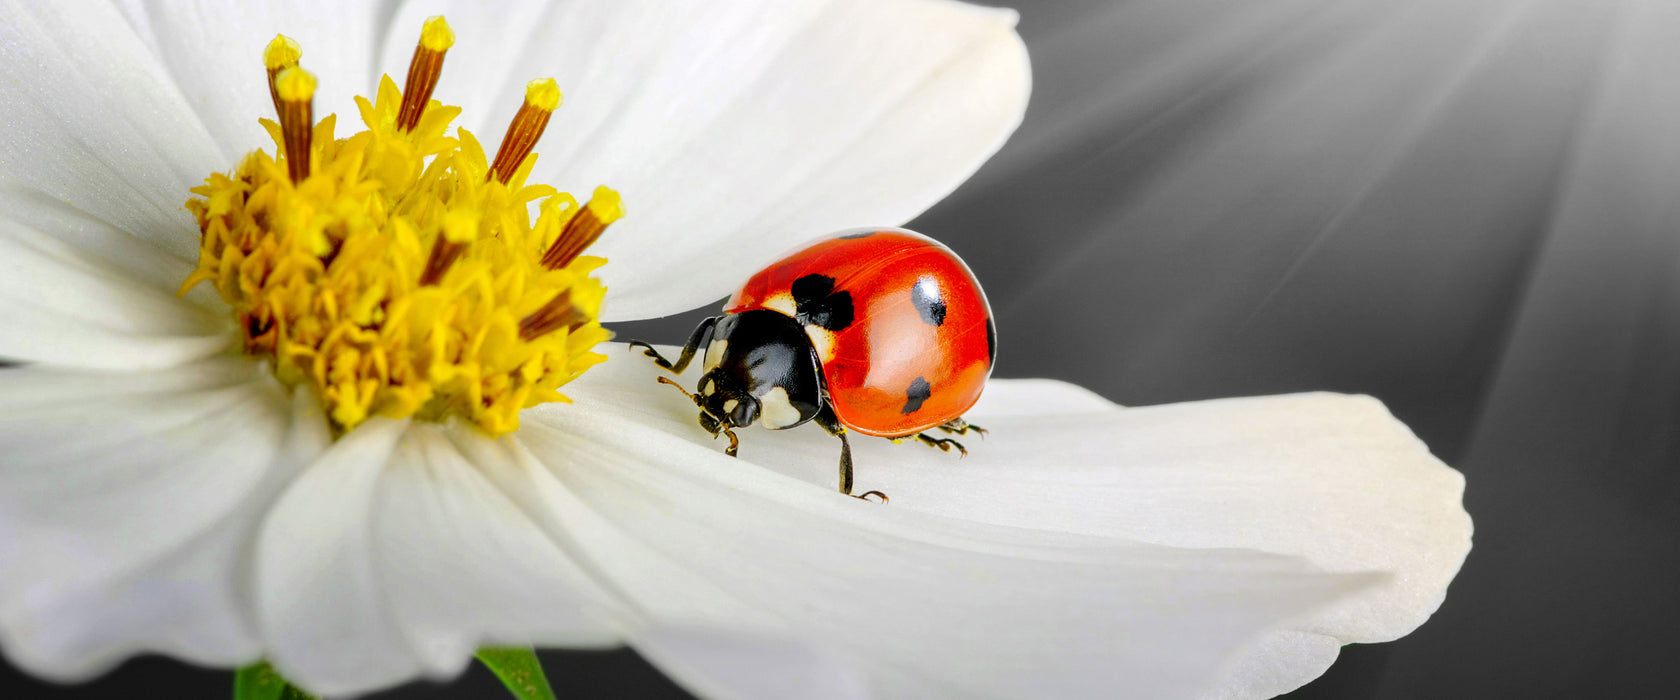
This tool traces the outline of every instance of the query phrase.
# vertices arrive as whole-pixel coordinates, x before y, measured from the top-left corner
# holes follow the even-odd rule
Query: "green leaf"
[[[477,651],[476,658],[493,672],[513,695],[520,700],[555,700],[555,696],[544,674],[534,650],[526,648],[485,648]]]
[[[260,662],[239,669],[235,676],[234,691],[234,700],[317,700],[314,696],[308,694],[292,685],[266,662]]]

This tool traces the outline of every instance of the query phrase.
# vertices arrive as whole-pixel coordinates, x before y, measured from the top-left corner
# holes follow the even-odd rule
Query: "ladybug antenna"
[[[685,389],[677,382],[665,376],[660,376],[655,379],[660,383],[669,385],[675,388],[686,397],[688,398],[704,411],[704,408],[701,397],[689,392]]]
[[[701,425],[713,435],[714,439],[720,434],[728,437],[730,444],[725,453],[733,458],[737,456],[739,442],[738,438],[727,422],[719,419],[706,409],[702,397],[687,391],[677,382],[665,376],[660,376],[655,379],[660,383],[670,385],[692,401],[700,410]]]

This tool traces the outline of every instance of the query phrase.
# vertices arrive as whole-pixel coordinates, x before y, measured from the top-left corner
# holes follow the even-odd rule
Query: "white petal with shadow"
[[[190,260],[174,256],[155,245],[63,200],[11,182],[0,186],[0,232],[45,251],[54,251],[58,257],[88,261],[89,265],[108,268],[173,295],[182,281],[195,267],[196,255]],[[197,302],[216,302],[224,312],[226,308],[211,290],[208,299],[189,293],[187,300]],[[184,240],[195,243],[199,234],[195,227],[179,231]]]
[[[1235,550],[1195,550],[1158,547],[1121,539],[991,525],[864,503],[693,444],[685,435],[635,418],[648,410],[680,416],[682,407],[647,401],[621,410],[581,403],[527,410],[519,439],[571,500],[553,509],[586,509],[598,528],[611,529],[661,556],[629,592],[642,605],[658,606],[693,582],[713,587],[726,599],[721,610],[697,604],[655,616],[662,621],[805,639],[866,673],[873,690],[888,696],[956,693],[1019,696],[1189,696],[1203,691],[1226,662],[1258,634],[1378,580],[1370,576],[1322,574],[1300,560]],[[665,645],[655,654],[673,674],[684,669],[678,645]],[[741,605],[759,610],[750,620],[732,614]]]
[[[155,279],[173,266],[163,258],[154,258],[154,279],[136,278],[135,272],[111,264],[106,240],[120,237],[98,223],[80,220],[98,232],[91,235],[55,235],[47,230],[75,231],[70,212],[26,208],[27,212],[40,214],[42,229],[23,221],[24,217],[0,219],[0,330],[0,358],[93,368],[137,370],[169,367],[204,357],[229,347],[233,342],[225,312],[217,313],[206,305],[184,301]],[[144,254],[136,253],[135,262],[143,265]],[[184,266],[176,268],[183,278],[188,271]]]
[[[423,675],[441,678],[459,673],[478,647],[491,644],[587,647],[621,644],[632,621],[621,604],[534,524],[490,476],[522,471],[505,444],[476,433],[474,428],[375,418],[347,433],[295,480],[266,519],[258,544],[257,585],[259,613],[271,660],[284,675],[314,692],[332,695],[365,692]]]
[[[583,197],[603,183],[622,192],[628,214],[591,250],[613,261],[599,273],[614,291],[604,314],[615,320],[665,315],[710,302],[782,251],[808,238],[853,226],[902,224],[951,191],[1000,145],[1021,119],[1029,89],[1029,70],[1012,11],[926,1],[795,3],[734,0],[708,3],[584,2],[515,6],[509,16],[467,11],[469,4],[414,3],[397,12],[381,69],[403,76],[420,23],[426,15],[444,12],[459,33],[435,95],[441,101],[473,106],[463,119],[493,150],[532,77],[556,77],[567,98],[536,149],[541,155],[532,177]]]
[[[154,650],[204,664],[233,665],[253,661],[262,651],[250,613],[247,566],[250,539],[265,507],[296,468],[325,446],[325,425],[311,401],[291,409],[279,387],[246,359],[220,358],[170,370],[142,373],[103,373],[35,367],[0,370],[0,442],[8,447],[0,478],[0,596],[0,634],[10,659],[33,672],[61,680],[83,679],[107,669],[134,653]]]
[[[258,535],[254,577],[258,621],[272,663],[287,678],[318,694],[352,694],[414,678],[424,666],[386,606],[374,556],[376,544],[372,531],[379,478],[408,422],[375,417],[339,439],[289,485],[263,522]]]
[[[1323,671],[1341,643],[1393,640],[1421,624],[1437,607],[1469,548],[1470,522],[1461,505],[1462,477],[1433,458],[1419,441],[1372,398],[1322,394],[1223,400],[1122,410],[1079,387],[1043,380],[992,380],[985,398],[968,417],[991,431],[985,438],[964,437],[968,458],[911,445],[853,435],[858,490],[880,489],[892,496],[892,507],[993,524],[1193,548],[1237,548],[1301,556],[1330,571],[1387,571],[1395,576],[1266,638],[1239,664],[1222,691],[1234,698],[1286,691]],[[612,360],[566,388],[580,408],[655,426],[680,439],[717,452],[720,446],[695,424],[694,406],[670,388],[653,382],[657,372],[640,353],[614,348]],[[834,489],[839,445],[817,427],[804,427],[787,431],[741,430],[741,457],[823,488]],[[699,374],[693,370],[681,380],[690,386]]]
[[[621,644],[628,621],[619,604],[561,551],[483,472],[492,469],[518,469],[505,445],[469,427],[414,423],[399,443],[380,482],[376,521],[378,575],[398,624],[433,675],[457,674],[477,648],[490,644],[525,646],[601,647]]]

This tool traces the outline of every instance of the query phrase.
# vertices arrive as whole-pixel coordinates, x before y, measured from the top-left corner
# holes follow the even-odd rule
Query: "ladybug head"
[[[757,420],[760,412],[760,401],[752,395],[744,383],[723,367],[715,367],[701,377],[697,386],[698,398],[696,402],[701,409],[700,424],[714,435],[723,427],[746,427]]]

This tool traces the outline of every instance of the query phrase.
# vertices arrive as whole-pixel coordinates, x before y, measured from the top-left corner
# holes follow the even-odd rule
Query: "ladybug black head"
[[[702,426],[714,433],[718,431],[707,425],[708,419],[714,424],[722,423],[732,427],[746,427],[757,420],[761,409],[759,401],[737,377],[725,368],[715,367],[703,375],[697,386],[699,398],[698,403],[703,412],[700,419]]]
[[[704,348],[704,371],[695,389],[694,402],[723,427],[744,427],[757,422],[771,429],[786,429],[812,419],[821,407],[820,367],[811,342],[799,321],[773,310],[754,309],[719,317],[708,331],[704,327],[691,340],[695,353]]]

